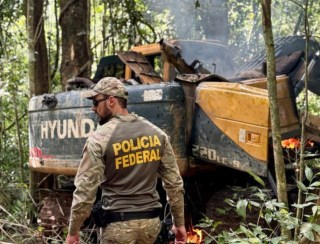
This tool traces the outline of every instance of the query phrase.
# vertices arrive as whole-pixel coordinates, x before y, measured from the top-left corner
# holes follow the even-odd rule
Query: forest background
[[[234,56],[235,64],[239,66],[264,48],[262,29],[262,12],[259,0],[183,0],[179,1],[131,0],[120,1],[112,0],[86,0],[36,1],[0,0],[0,157],[0,204],[13,214],[17,213],[21,219],[27,219],[23,198],[29,198],[27,193],[28,185],[28,103],[31,97],[35,95],[64,91],[68,79],[76,76],[91,77],[96,70],[99,59],[104,56],[115,54],[119,51],[125,51],[136,45],[156,42],[162,39],[216,39],[227,45]],[[306,12],[312,38],[318,39],[320,35],[320,2],[315,0],[276,0],[271,3],[274,39],[292,35],[303,35],[305,31]],[[310,111],[319,116],[320,101],[310,93]],[[71,52],[74,57],[73,61],[67,60]],[[65,44],[74,42],[73,48]],[[309,8],[305,11],[306,2]],[[81,33],[75,37],[74,33]],[[29,50],[36,50],[32,54]]]

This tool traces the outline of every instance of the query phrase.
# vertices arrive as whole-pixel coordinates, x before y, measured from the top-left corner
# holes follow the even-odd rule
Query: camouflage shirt
[[[93,204],[95,200],[98,187],[101,185],[102,189],[102,198],[105,209],[117,212],[139,212],[161,207],[156,189],[157,176],[161,177],[173,217],[174,225],[179,226],[184,225],[184,215],[183,184],[168,136],[162,130],[143,118],[133,113],[129,115],[116,115],[112,117],[110,121],[97,129],[88,139],[83,151],[82,159],[76,176],[75,183],[76,189],[73,196],[69,228],[69,233],[72,235],[78,232],[83,222],[89,215]]]

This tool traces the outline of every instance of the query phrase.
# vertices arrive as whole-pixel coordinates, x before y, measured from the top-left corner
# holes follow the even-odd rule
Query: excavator
[[[212,40],[161,40],[157,43],[137,46],[126,52],[120,52],[116,55],[102,58],[98,64],[96,74],[92,79],[76,77],[68,81],[68,85],[65,92],[36,96],[31,99],[29,105],[29,142],[30,148],[29,167],[38,201],[40,203],[39,217],[43,226],[48,229],[61,228],[67,225],[73,189],[73,178],[77,171],[83,146],[87,138],[98,126],[97,119],[91,108],[91,103],[83,97],[84,92],[92,87],[100,79],[107,76],[116,76],[124,82],[129,93],[128,110],[146,118],[161,128],[169,135],[181,174],[186,180],[196,176],[207,179],[207,188],[215,189],[215,183],[209,182],[214,179],[220,182],[219,186],[230,183],[236,173],[246,174],[250,172],[267,180],[276,193],[270,118],[270,104],[267,87],[266,68],[266,59],[263,51],[239,67],[235,66],[231,50],[220,42]],[[309,40],[310,50],[307,55],[304,51],[306,40],[301,36],[291,36],[277,40],[275,45],[277,93],[280,119],[281,135],[283,140],[294,138],[299,140],[301,125],[301,120],[297,106],[297,99],[304,87],[304,80],[307,72],[309,79],[309,90],[316,95],[320,95],[320,62],[318,56],[320,45],[314,40]],[[309,114],[306,124],[306,137],[312,147],[306,147],[305,159],[312,159],[320,157],[320,117]],[[290,148],[290,157],[285,153],[285,161],[288,174],[294,175],[296,164],[291,154],[300,152]],[[304,63],[306,56],[310,61],[306,71]],[[247,177],[239,178],[245,183]]]

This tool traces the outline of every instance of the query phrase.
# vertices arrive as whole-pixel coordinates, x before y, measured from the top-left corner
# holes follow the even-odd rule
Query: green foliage
[[[227,14],[229,28],[226,43],[229,45],[237,64],[241,64],[262,48],[263,40],[261,33],[261,11],[258,0],[229,0],[224,4],[218,6],[213,4],[211,0],[171,1],[167,0],[161,1],[153,0],[113,1],[91,1],[91,28],[92,50],[94,54],[93,63],[95,63],[103,56],[130,49],[134,45],[155,42],[162,38],[211,39],[210,33],[217,33],[210,14],[217,15],[222,12]],[[27,179],[21,179],[19,167],[19,151],[17,139],[16,120],[14,112],[14,102],[12,94],[16,94],[16,106],[18,114],[18,125],[21,129],[20,137],[22,141],[24,166],[27,172],[28,150],[28,127],[27,112],[29,99],[28,94],[28,55],[23,1],[17,0],[2,0],[0,4],[0,206],[7,211],[0,211],[0,226],[4,226],[18,235],[26,235],[31,239],[41,235],[42,229],[30,229],[20,224],[27,224],[27,211],[32,204],[26,187]],[[301,226],[301,235],[311,240],[315,231],[319,231],[319,227],[316,223],[319,207],[312,203],[320,197],[312,192],[319,188],[320,183],[316,179],[319,174],[314,174],[307,168],[306,177],[310,183],[297,182],[299,188],[305,192],[306,196],[305,202],[293,207],[306,209],[311,207],[312,212],[305,216],[308,222],[297,220],[276,201],[265,198],[263,190],[256,193],[263,203],[242,198],[237,202],[230,200],[230,206],[234,207],[244,222],[238,231],[228,233],[224,232],[212,239],[219,243],[281,243],[285,239],[277,235],[280,224],[290,229],[297,225]],[[304,23],[301,17],[302,9],[295,2],[301,4],[305,1],[286,1],[274,0],[273,5],[274,37],[303,33]],[[57,36],[54,11],[48,0],[44,17],[50,61],[50,69],[53,69],[56,53],[56,40]],[[313,3],[309,11],[310,15],[311,31],[314,37],[319,36],[320,11],[320,1],[309,1]],[[261,228],[258,223],[245,223],[247,211],[251,208],[261,208],[261,217],[269,224],[278,223],[276,227]],[[319,115],[319,98],[311,95],[309,108],[312,113]],[[221,223],[205,218],[202,225],[214,231]],[[52,83],[52,89],[56,91],[59,81],[58,72]],[[0,235],[0,240],[8,238],[8,236]],[[218,209],[222,214],[227,209]]]
[[[310,113],[311,113],[317,116],[320,116],[320,101],[319,97],[312,93],[308,93],[311,95],[309,95],[308,104]]]
[[[156,11],[149,7],[148,2],[140,0],[130,1],[117,1],[113,0],[109,1],[93,2],[91,11],[93,13],[91,22],[94,29],[91,34],[92,38],[96,44],[93,52],[96,60],[99,60],[103,56],[114,54],[119,51],[126,51],[135,45],[158,42],[163,37],[165,38],[172,37],[172,30],[169,24],[171,18],[166,10]]]
[[[19,168],[20,166],[19,162],[20,160],[17,133],[16,129],[18,125],[21,129],[20,132],[20,137],[22,141],[22,147],[24,148],[23,155],[23,159],[25,164],[27,164],[28,152],[28,132],[27,113],[27,109],[26,105],[29,99],[26,93],[22,91],[17,87],[23,87],[25,82],[23,77],[20,78],[23,80],[16,81],[12,80],[12,82],[7,85],[1,87],[4,95],[1,99],[2,106],[2,110],[0,110],[1,116],[3,118],[2,122],[2,126],[0,141],[0,146],[1,150],[0,157],[0,175],[3,175],[0,180],[3,180],[10,176],[11,182],[20,181],[19,174],[20,173],[12,174],[14,171],[19,172]],[[18,114],[18,121],[16,126],[16,119],[14,111],[14,105],[15,103]],[[16,93],[16,102],[13,101],[12,93],[14,92]],[[17,79],[13,71],[13,74],[9,77],[13,79]]]
[[[246,171],[248,172],[248,174],[252,176],[254,180],[258,183],[264,188],[266,187],[265,184],[264,180],[256,174],[251,170]]]
[[[311,92],[308,92],[308,111],[312,114],[316,116],[320,116],[320,101],[319,96]],[[299,95],[297,99],[297,105],[300,110],[306,109],[305,108],[305,90],[303,90]]]
[[[320,181],[319,180],[320,173],[314,173],[310,167],[306,166],[305,171],[305,176],[307,180],[307,184],[302,182],[297,182],[298,187],[303,190],[305,197],[304,203],[300,204],[292,204],[292,209],[286,209],[285,205],[279,202],[275,199],[271,199],[267,193],[259,189],[257,191],[253,196],[255,196],[260,200],[256,201],[252,201],[251,199],[240,199],[236,202],[230,199],[226,199],[227,203],[237,211],[238,215],[242,217],[242,222],[237,230],[224,231],[221,233],[215,233],[217,226],[222,222],[216,222],[205,216],[204,217],[198,227],[205,229],[210,229],[206,237],[205,243],[292,243],[299,243],[295,241],[288,240],[286,236],[280,236],[280,227],[284,227],[286,229],[292,231],[298,226],[300,230],[298,239],[305,238],[311,241],[315,241],[315,234],[320,232],[320,218],[320,206],[316,204],[320,197],[317,193],[319,192]],[[255,208],[259,209],[260,217],[256,223],[250,223],[246,222],[247,211],[251,211],[251,208]],[[303,209],[305,213],[303,219],[297,219],[294,215],[294,209],[298,208]]]
[[[236,63],[241,64],[246,60],[247,60],[254,54],[263,47],[263,41],[261,27],[261,15],[259,6],[260,2],[256,1],[247,0],[245,1],[228,1],[228,6],[230,33],[229,41],[231,49],[232,49],[235,55],[235,59]]]
[[[11,240],[24,227],[20,227],[28,224],[28,219],[27,212],[30,207],[30,199],[28,198],[27,185],[21,182],[26,180],[21,178],[20,159],[21,160],[16,126],[20,126],[20,138],[23,149],[22,153],[25,175],[27,175],[28,139],[27,105],[29,100],[28,95],[28,84],[26,46],[26,39],[23,31],[25,27],[24,17],[21,14],[22,7],[19,5],[21,1],[2,1],[0,9],[0,44],[0,125],[0,224],[2,229],[0,231],[0,240]],[[18,119],[16,120],[15,108],[16,110]],[[17,9],[17,11],[12,11],[12,9]],[[18,240],[22,240],[21,236]]]

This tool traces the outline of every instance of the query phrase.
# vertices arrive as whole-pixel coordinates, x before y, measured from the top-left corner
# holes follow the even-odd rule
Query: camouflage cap
[[[119,97],[126,99],[128,98],[128,93],[123,83],[118,79],[114,77],[107,77],[103,78],[95,85],[93,89],[84,93],[84,97],[88,99],[93,99],[96,95],[100,94],[112,96]]]

